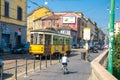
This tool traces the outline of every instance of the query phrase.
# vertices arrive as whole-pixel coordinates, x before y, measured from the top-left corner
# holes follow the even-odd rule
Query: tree
[[[117,80],[120,80],[120,33],[116,34],[118,35],[115,35],[114,41],[115,45],[114,43],[114,48],[113,61],[113,75],[117,78],[119,79]]]

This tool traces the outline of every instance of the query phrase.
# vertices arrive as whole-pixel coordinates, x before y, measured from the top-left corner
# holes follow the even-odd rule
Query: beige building
[[[46,16],[54,14],[47,8],[45,7],[41,7],[37,9],[30,13],[27,18],[27,41],[30,42],[30,31],[32,30],[44,28],[43,26],[44,24],[42,20],[42,18],[46,17]]]
[[[115,35],[119,33],[120,31],[120,21],[116,21],[114,25],[114,29]]]
[[[27,29],[26,22],[26,6],[27,2],[26,1],[28,0],[0,0],[0,46],[5,49],[6,48],[14,47],[15,45],[20,44],[23,42],[26,42],[26,27]]]
[[[93,23],[95,22],[93,22],[88,18],[86,18],[87,22],[87,27],[89,27],[91,31],[91,37],[92,41],[95,35],[96,35],[95,32],[95,26],[97,26]]]
[[[83,37],[83,31],[86,26],[87,28],[87,21],[84,15],[82,14],[84,13],[78,12],[75,13],[78,15],[79,19],[79,23],[80,25],[78,27],[78,34],[79,34],[82,39]]]

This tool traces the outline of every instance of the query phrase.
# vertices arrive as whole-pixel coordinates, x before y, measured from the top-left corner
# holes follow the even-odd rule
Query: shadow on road
[[[5,80],[13,76],[13,74],[5,73],[3,75],[3,80]]]
[[[73,54],[71,54],[67,57],[71,57],[79,55],[80,54],[75,53]]]
[[[73,74],[78,73],[78,71],[68,71],[68,74]]]

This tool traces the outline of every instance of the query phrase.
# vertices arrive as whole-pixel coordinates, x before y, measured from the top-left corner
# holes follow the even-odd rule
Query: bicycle
[[[68,74],[68,72],[67,65],[63,64],[63,74]]]

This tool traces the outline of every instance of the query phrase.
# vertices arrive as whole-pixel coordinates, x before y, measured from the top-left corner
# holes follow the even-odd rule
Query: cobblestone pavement
[[[80,54],[81,52],[85,52],[85,50],[75,49],[77,50],[73,50],[73,53],[72,51],[70,58],[69,56],[70,62],[69,61],[68,66],[69,74],[65,75],[63,75],[63,73],[61,69],[61,65],[62,67],[61,63],[57,63],[54,65],[47,67],[49,68],[43,69],[39,71],[33,72],[35,73],[28,74],[28,76],[26,77],[23,76],[18,79],[19,80],[88,80],[89,76],[90,76],[91,72],[90,62],[86,62],[85,60],[81,60],[81,56]],[[90,54],[91,58],[91,60],[92,60],[96,57],[102,52],[100,50],[99,53],[92,53]]]

